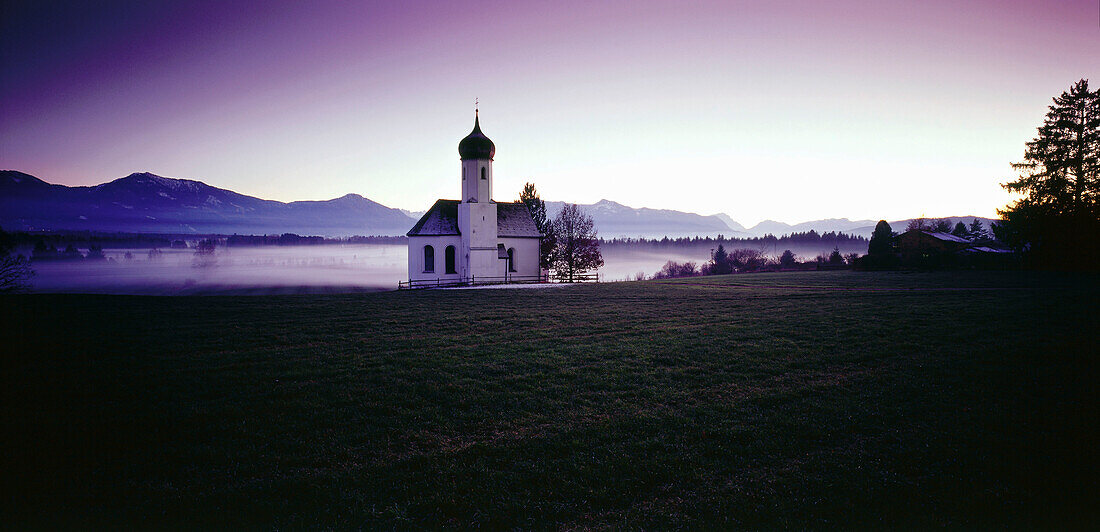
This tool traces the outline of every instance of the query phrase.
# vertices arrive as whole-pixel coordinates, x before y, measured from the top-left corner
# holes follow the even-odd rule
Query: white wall
[[[488,159],[470,159],[461,161],[460,179],[462,184],[462,194],[459,201],[465,202],[472,199],[479,203],[487,203],[491,201],[492,183],[492,161]],[[481,179],[481,168],[486,168],[486,180]]]
[[[447,236],[415,236],[409,237],[408,246],[408,272],[410,280],[415,281],[444,279],[442,280],[458,280],[462,275],[463,260],[462,251],[462,244],[459,235],[449,235]],[[434,248],[434,272],[424,272],[424,248],[428,244]],[[446,246],[455,246],[455,258],[456,274],[446,274]]]
[[[498,240],[507,248],[514,248],[513,261],[515,272],[509,272],[508,276],[533,278],[540,274],[539,263],[539,238],[530,238],[502,237]],[[500,275],[504,275],[507,260],[500,260]]]
[[[499,270],[497,255],[497,205],[493,203],[459,203],[458,208],[458,222],[459,230],[462,234],[462,245],[461,254],[466,258],[463,262],[467,269],[459,271],[466,277],[491,277],[498,276],[504,270]]]

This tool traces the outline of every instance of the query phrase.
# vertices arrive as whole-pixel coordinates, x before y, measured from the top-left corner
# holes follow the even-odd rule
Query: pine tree
[[[1003,184],[1003,188],[1024,196],[999,212],[1003,220],[992,227],[996,235],[1017,249],[1027,251],[1032,265],[1046,267],[1063,265],[1096,268],[1100,259],[1100,241],[1094,236],[1100,233],[1100,116],[1100,91],[1089,91],[1087,80],[1082,79],[1053,100],[1036,137],[1025,145],[1024,161],[1011,165],[1019,173],[1018,180]],[[1065,261],[1072,256],[1074,263]]]
[[[710,270],[711,273],[720,275],[732,273],[733,269],[729,259],[729,256],[723,245],[719,244],[716,250],[713,252]]]
[[[828,260],[830,264],[835,265],[840,265],[845,263],[843,256],[840,252],[838,247],[834,246],[834,250],[830,254]]]
[[[1017,180],[1003,185],[1008,191],[1022,193],[1025,197],[1002,213],[1011,213],[1019,209],[1036,209],[1044,213],[1056,215],[1086,214],[1097,217],[1097,202],[1100,197],[1100,126],[1100,91],[1089,91],[1087,80],[1082,79],[1061,95],[1054,98],[1036,138],[1027,143],[1023,161],[1011,166],[1021,174]]]
[[[526,205],[539,232],[543,235],[540,242],[540,268],[549,269],[552,263],[554,250],[556,246],[553,222],[548,218],[544,201],[539,196],[533,183],[526,183],[520,195],[520,201]]]
[[[781,266],[785,268],[791,268],[795,266],[797,262],[795,256],[791,250],[787,249],[782,254],[779,261]]]
[[[968,229],[968,238],[975,241],[984,239],[988,237],[982,220],[978,218],[974,218]]]
[[[880,220],[877,224],[868,246],[868,254],[876,256],[890,254],[893,252],[893,245],[894,235],[890,225],[884,220]]]

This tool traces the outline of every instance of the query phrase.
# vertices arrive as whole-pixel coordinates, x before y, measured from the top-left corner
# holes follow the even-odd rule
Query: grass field
[[[0,297],[4,344],[17,346],[3,355],[5,526],[33,525],[399,528],[451,526],[496,528],[735,527],[1094,527],[1098,524],[1097,372],[1100,278],[1052,274],[803,272],[604,284],[541,290],[466,290],[311,296],[183,297],[32,295]]]

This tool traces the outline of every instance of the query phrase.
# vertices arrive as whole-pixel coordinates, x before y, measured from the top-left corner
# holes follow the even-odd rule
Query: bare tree
[[[194,268],[208,268],[216,265],[215,250],[215,241],[212,239],[203,239],[197,243],[192,264]]]
[[[8,293],[24,291],[30,289],[30,281],[34,274],[27,258],[12,253],[13,245],[11,237],[0,228],[0,293]]]
[[[910,220],[908,224],[906,229],[907,231],[916,230],[930,230],[930,225],[927,219],[923,217],[915,218]]]
[[[655,273],[652,278],[655,279],[668,279],[682,277],[689,277],[698,275],[699,273],[694,262],[678,263],[670,260],[663,266],[661,270]]]
[[[552,224],[556,242],[552,264],[556,274],[572,283],[576,276],[603,266],[604,261],[600,252],[596,233],[592,219],[574,204],[566,204],[554,219]]]

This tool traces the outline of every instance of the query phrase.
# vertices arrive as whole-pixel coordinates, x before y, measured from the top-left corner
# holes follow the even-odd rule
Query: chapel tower
[[[459,272],[465,277],[477,276],[488,277],[495,275],[500,266],[497,248],[497,207],[492,198],[492,165],[496,145],[481,131],[477,110],[475,110],[475,123],[472,132],[460,141],[458,148],[461,161],[461,196],[457,214],[459,231],[462,236],[462,254],[469,259],[461,262],[467,266],[466,272]]]

